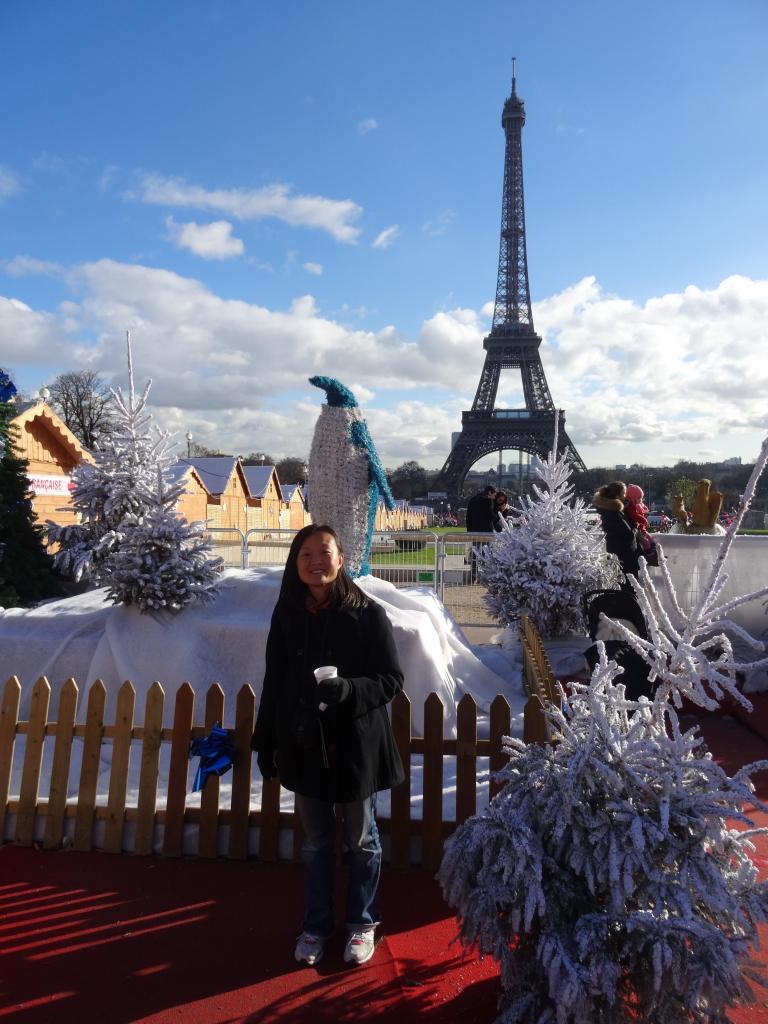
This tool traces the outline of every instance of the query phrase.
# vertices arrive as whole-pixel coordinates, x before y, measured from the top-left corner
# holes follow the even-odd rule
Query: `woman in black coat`
[[[640,551],[637,541],[637,528],[627,517],[624,510],[626,491],[626,485],[621,481],[613,481],[600,488],[593,497],[592,502],[599,514],[606,539],[606,548],[607,552],[616,554],[625,575],[637,575],[639,568],[639,557]]]
[[[404,686],[390,624],[382,607],[369,600],[346,573],[340,541],[332,527],[311,525],[300,531],[292,542],[267,641],[265,676],[252,745],[264,779],[278,775],[283,786],[296,794],[296,807],[306,836],[301,854],[306,870],[307,908],[294,956],[301,962],[316,963],[335,928],[333,902],[336,826],[334,804],[341,804],[344,823],[344,845],[349,863],[346,962],[365,963],[374,952],[374,931],[378,921],[376,902],[382,852],[375,820],[375,793],[403,782],[405,772],[393,738],[386,706]],[[314,668],[336,665],[338,675],[317,683]]]

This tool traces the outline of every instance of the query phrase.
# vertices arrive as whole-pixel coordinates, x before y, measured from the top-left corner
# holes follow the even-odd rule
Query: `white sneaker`
[[[375,950],[375,934],[373,928],[352,931],[349,936],[343,956],[344,961],[356,965],[360,965],[366,962],[372,957]]]
[[[316,964],[322,957],[324,950],[325,939],[321,937],[304,931],[299,937],[295,949],[295,959],[299,962],[304,962],[310,965]]]

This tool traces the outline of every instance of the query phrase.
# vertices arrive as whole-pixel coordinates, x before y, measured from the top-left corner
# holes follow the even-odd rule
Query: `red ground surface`
[[[385,872],[381,894],[387,929],[370,964],[351,970],[342,963],[342,937],[333,942],[317,968],[300,967],[291,957],[303,905],[302,870],[294,865],[146,858],[95,853],[50,852],[6,846],[0,852],[0,1017],[24,1024],[73,1021],[77,1024],[168,1024],[181,1021],[191,1024],[378,1021],[382,1024],[487,1024],[494,1019],[499,975],[494,962],[465,956],[452,941],[457,927],[433,879],[420,872]],[[768,756],[768,741],[731,716],[711,716],[702,721],[702,732],[715,755],[730,772],[747,762]],[[758,1005],[732,1013],[734,1024],[768,1024],[768,991],[762,990]],[[768,877],[768,842],[761,841],[755,857],[762,873]],[[768,799],[768,771],[758,778],[760,795]],[[762,929],[762,962],[768,964],[768,929]]]

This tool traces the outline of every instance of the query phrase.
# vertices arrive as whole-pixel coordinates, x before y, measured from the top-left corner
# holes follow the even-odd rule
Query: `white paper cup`
[[[317,667],[314,671],[315,678],[318,683],[324,680],[334,678],[337,676],[337,666],[328,666]],[[324,702],[319,704],[319,710],[322,711],[326,710],[327,706]]]

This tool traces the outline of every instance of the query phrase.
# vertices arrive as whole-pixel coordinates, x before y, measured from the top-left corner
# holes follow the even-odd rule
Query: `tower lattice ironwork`
[[[554,434],[555,416],[559,416],[558,454],[566,452],[575,468],[585,470],[585,465],[566,433],[564,411],[555,409],[546,379],[539,351],[541,339],[534,329],[528,276],[523,181],[522,128],[525,122],[524,104],[517,94],[513,60],[512,90],[504,105],[501,122],[505,135],[505,153],[500,248],[495,305],[491,332],[484,340],[485,360],[472,408],[462,413],[462,429],[439,475],[439,482],[450,494],[458,494],[469,470],[483,456],[495,451],[514,450],[546,458],[551,448]],[[513,409],[495,408],[501,369],[520,369],[525,408]]]

